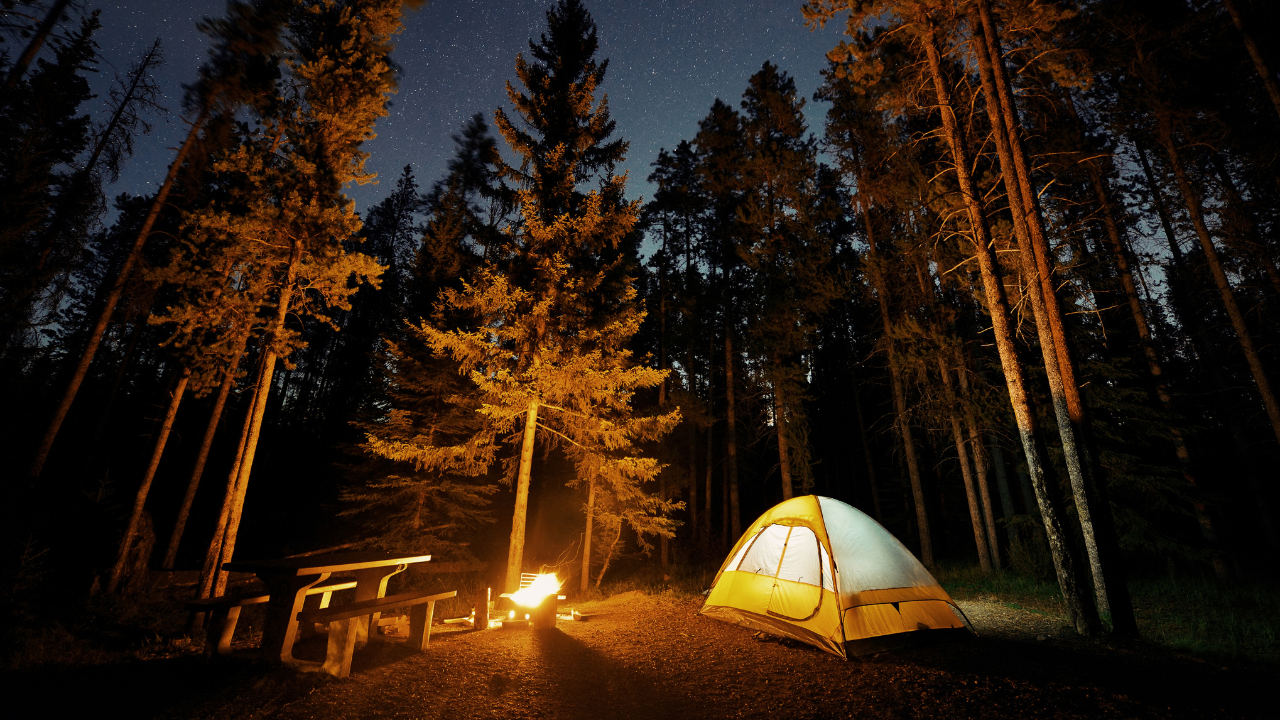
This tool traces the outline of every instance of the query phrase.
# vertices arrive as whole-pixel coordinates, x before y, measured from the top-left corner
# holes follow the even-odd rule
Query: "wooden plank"
[[[332,553],[310,556],[252,561],[235,561],[223,564],[223,569],[232,572],[250,572],[258,574],[301,576],[329,573],[342,573],[365,569],[395,565],[420,563],[430,561],[431,555],[407,555],[374,551]]]
[[[355,602],[331,608],[301,611],[298,615],[299,622],[315,622],[326,623],[338,620],[372,614],[374,612],[397,607],[408,607],[455,597],[457,590],[433,595],[426,595],[420,592],[412,592],[370,600]]]

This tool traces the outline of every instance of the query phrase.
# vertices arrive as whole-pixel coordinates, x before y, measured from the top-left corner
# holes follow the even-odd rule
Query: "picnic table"
[[[302,664],[293,658],[292,651],[298,635],[298,614],[303,608],[308,589],[335,574],[355,576],[355,602],[368,601],[384,597],[388,579],[413,564],[430,561],[431,555],[410,555],[373,551],[331,553],[300,557],[255,561],[234,561],[223,564],[223,569],[230,572],[250,572],[256,574],[269,590],[261,649],[264,658],[293,665]],[[366,637],[370,626],[362,622],[355,631],[362,637]],[[377,613],[371,613],[370,622],[377,623]]]

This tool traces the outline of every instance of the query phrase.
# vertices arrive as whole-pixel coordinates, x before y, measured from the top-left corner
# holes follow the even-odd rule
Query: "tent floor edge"
[[[916,630],[847,641],[843,644],[846,657],[860,657],[879,653],[913,648],[938,643],[959,641],[976,637],[967,627]]]

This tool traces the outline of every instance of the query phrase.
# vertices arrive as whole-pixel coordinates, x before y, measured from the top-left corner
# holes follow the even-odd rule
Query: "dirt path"
[[[697,616],[700,599],[630,596],[579,608],[594,613],[588,622],[561,622],[556,630],[537,633],[526,628],[475,632],[438,625],[427,653],[414,654],[398,643],[373,643],[355,654],[352,678],[340,680],[242,661],[210,663],[199,657],[171,658],[106,667],[31,674],[9,679],[42,701],[37,709],[13,717],[110,716],[114,717],[335,719],[410,718],[468,719],[765,718],[772,720],[835,718],[1087,718],[1274,717],[1264,695],[1274,682],[1275,668],[1224,668],[1143,645],[1120,649],[1073,637],[1055,618],[984,601],[960,603],[982,633],[980,638],[889,653],[847,662],[805,645],[757,635],[745,629]],[[310,652],[323,652],[323,639],[315,639]]]
[[[1066,637],[1056,619],[992,603],[968,602],[962,605],[984,636],[978,639],[880,655],[850,663],[804,645],[757,636],[746,630],[697,616],[699,601],[630,596],[597,605],[589,622],[562,622],[556,631],[439,632],[426,655],[411,655],[395,645],[369,649],[358,657],[352,679],[320,683],[310,694],[274,709],[271,718],[634,718],[1037,717],[1243,717],[1253,709],[1249,699],[1262,697],[1256,671],[1233,671],[1156,652],[1112,648]]]

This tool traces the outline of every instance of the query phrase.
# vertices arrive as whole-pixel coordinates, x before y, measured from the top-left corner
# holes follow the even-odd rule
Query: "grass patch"
[[[1201,578],[1158,579],[1138,580],[1130,583],[1140,633],[1144,638],[1173,649],[1218,660],[1246,659],[1266,663],[1280,663],[1280,582],[1243,582],[1225,586],[1213,580]]]
[[[933,575],[950,595],[956,600],[973,600],[1002,602],[1005,606],[1051,616],[1061,616],[1064,612],[1057,582],[1047,582],[1028,575],[1008,571],[995,574],[984,574],[978,567],[940,565],[933,570]]]
[[[1140,635],[1146,640],[1177,651],[1219,661],[1245,660],[1264,663],[1280,663],[1280,583],[1251,581],[1225,585],[1208,578],[1183,577],[1135,580],[1130,583]],[[940,566],[932,573],[954,599],[998,602],[1007,607],[1050,616],[1063,616],[1063,609],[1057,583],[1009,571],[987,576],[973,566]]]

